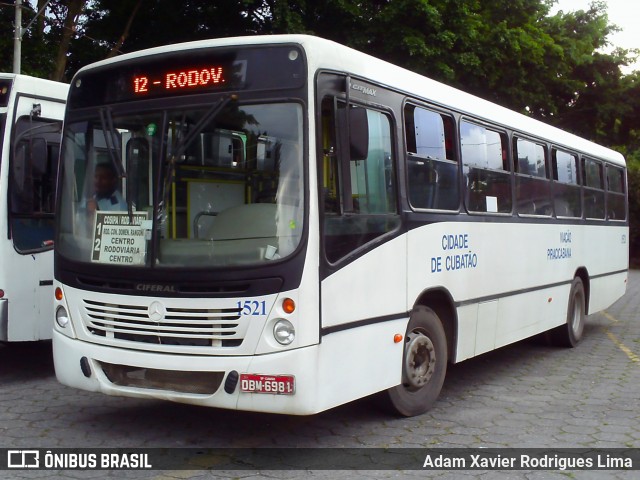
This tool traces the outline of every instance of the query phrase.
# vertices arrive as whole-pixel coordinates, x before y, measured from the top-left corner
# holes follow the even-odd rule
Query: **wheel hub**
[[[404,383],[414,388],[420,388],[427,384],[431,378],[435,370],[436,363],[435,348],[430,338],[418,332],[411,332],[407,337],[408,341],[406,345],[405,361],[404,370],[406,379]]]

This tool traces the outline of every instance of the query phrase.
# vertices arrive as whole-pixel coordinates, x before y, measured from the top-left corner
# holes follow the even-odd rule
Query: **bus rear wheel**
[[[565,324],[550,331],[550,340],[553,345],[568,347],[574,347],[581,341],[584,331],[586,316],[586,300],[583,282],[579,277],[575,277],[572,283],[569,298],[567,313],[567,320]]]
[[[433,310],[423,306],[416,306],[412,312],[405,337],[402,367],[402,384],[389,389],[385,393],[388,406],[397,414],[408,417],[424,413],[432,406],[439,394],[445,378],[448,358],[446,336],[441,321]]]

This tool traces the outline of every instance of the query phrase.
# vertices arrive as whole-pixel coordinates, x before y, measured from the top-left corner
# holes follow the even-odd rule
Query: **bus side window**
[[[624,173],[622,169],[611,165],[607,165],[607,199],[608,219],[615,220],[626,220]]]
[[[44,120],[35,120],[28,117],[21,117],[16,123],[16,136],[10,171],[10,194],[11,208],[10,215],[11,235],[15,248],[19,251],[30,251],[52,246],[54,230],[53,222],[55,186],[60,136],[60,122],[51,122]]]
[[[348,108],[361,110],[350,112],[352,121],[356,118],[363,124],[357,125],[359,132],[351,132],[366,140],[367,145],[345,142],[337,137],[344,131],[337,126],[344,120],[345,104],[337,101],[333,98],[327,98],[323,103],[322,127],[323,137],[323,150],[321,172],[324,209],[324,246],[327,260],[333,263],[373,240],[397,228],[400,222],[397,205],[395,164],[393,155],[391,121],[388,115],[382,112],[353,105]]]
[[[458,165],[455,156],[454,122],[452,117],[408,104],[405,108],[405,127],[407,147],[407,180],[409,201],[412,207],[418,209],[458,210],[459,205]]]
[[[547,150],[545,146],[529,140],[520,138],[514,138],[513,147],[516,176],[516,194],[517,210],[519,214],[541,215],[550,216],[553,212],[551,201],[550,182],[547,174],[546,155]]]
[[[584,213],[586,218],[601,219],[605,219],[605,194],[604,189],[603,166],[601,162],[588,158],[583,158],[582,162],[583,170],[584,200]]]
[[[472,212],[501,213],[511,213],[512,209],[511,176],[507,153],[507,138],[505,133],[489,129],[463,120],[460,125],[463,170],[466,177],[466,193],[465,197],[468,210]]]
[[[552,172],[554,181],[553,188],[554,209],[557,217],[582,217],[582,211],[579,180],[578,173],[578,159],[576,155],[553,148],[552,153]]]

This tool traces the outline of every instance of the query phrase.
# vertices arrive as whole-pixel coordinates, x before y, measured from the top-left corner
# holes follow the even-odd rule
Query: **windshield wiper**
[[[115,168],[119,178],[126,178],[127,174],[122,162],[121,150],[118,147],[119,136],[113,124],[113,118],[110,109],[106,107],[99,110],[101,124],[106,146],[109,153],[110,160]],[[127,209],[130,223],[133,223],[133,198],[127,193],[126,197]],[[128,181],[126,185],[130,185]]]
[[[99,110],[101,124],[106,146],[109,154],[110,159],[117,172],[118,176],[122,178],[126,177],[126,173],[123,166],[120,151],[117,147],[118,139],[118,134],[114,127],[111,112],[108,108],[103,108]]]

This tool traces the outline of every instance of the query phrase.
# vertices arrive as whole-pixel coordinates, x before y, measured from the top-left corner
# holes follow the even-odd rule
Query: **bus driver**
[[[87,201],[87,211],[92,212],[97,210],[102,211],[127,211],[127,204],[118,188],[119,181],[116,169],[113,163],[105,162],[103,163],[98,163],[95,168],[94,181],[94,194],[92,198]]]

